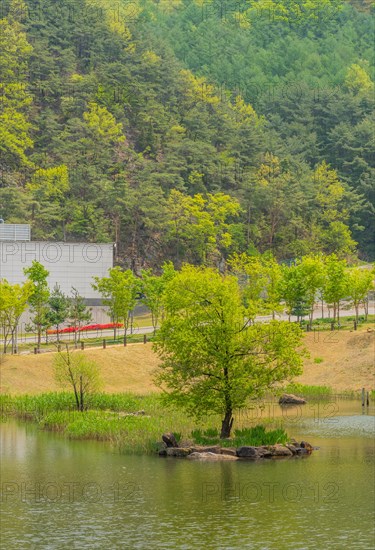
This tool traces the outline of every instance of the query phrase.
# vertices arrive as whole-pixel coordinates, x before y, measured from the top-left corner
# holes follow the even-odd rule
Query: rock
[[[285,446],[280,444],[275,444],[277,445],[269,446],[268,448],[272,455],[272,457],[285,457],[292,456],[293,454],[291,450]]]
[[[287,404],[306,404],[306,400],[303,398],[296,396],[292,394],[283,394],[280,398],[278,403],[282,405]]]
[[[220,445],[208,446],[202,446],[196,445],[191,447],[192,448],[192,452],[199,452],[197,453],[209,452],[217,454],[219,454],[221,453],[221,449]]]
[[[296,455],[299,448],[298,448],[295,446],[291,444],[286,444],[286,447],[291,451],[293,455]]]
[[[236,453],[237,457],[244,458],[255,459],[262,458],[263,456],[258,447],[250,446],[243,446],[241,447],[236,449]]]
[[[212,461],[234,461],[238,460],[238,457],[236,456],[229,455],[225,454],[221,454],[210,452],[193,452],[186,458],[191,459],[199,460]]]
[[[221,454],[226,455],[233,456],[237,456],[236,453],[236,449],[234,448],[222,448],[221,450]]]
[[[312,453],[313,449],[313,447],[308,442],[302,441],[300,445],[301,448],[306,449],[306,451],[310,454]]]
[[[161,449],[158,452],[159,456],[167,456],[167,449],[165,448]]]
[[[166,455],[172,457],[180,457],[178,458],[187,457],[190,453],[191,455],[192,450],[190,447],[186,448],[180,448],[170,447],[166,449]]]
[[[162,435],[162,440],[164,441],[168,448],[177,448],[178,446],[178,444],[175,437],[173,433],[167,433]]]

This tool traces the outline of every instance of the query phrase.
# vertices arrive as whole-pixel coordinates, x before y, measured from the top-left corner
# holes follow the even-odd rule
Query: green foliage
[[[152,270],[142,270],[141,273],[142,280],[141,287],[142,296],[141,301],[149,310],[151,312],[152,324],[155,334],[159,321],[163,316],[164,312],[163,301],[165,289],[169,281],[175,276],[175,272],[173,264],[171,262],[163,263],[162,270],[162,276],[157,276],[152,274]]]
[[[262,313],[272,313],[274,319],[276,311],[281,311],[280,304],[280,294],[279,289],[282,271],[280,266],[272,255],[268,254],[249,256],[245,254],[234,254],[228,261],[229,266],[238,278],[242,289],[248,318],[254,321],[256,315]]]
[[[140,289],[140,282],[135,276],[131,270],[124,271],[119,267],[109,269],[109,276],[101,278],[94,276],[95,284],[92,285],[94,289],[100,292],[103,298],[103,304],[108,306],[111,317],[115,323],[123,323],[125,328],[125,337],[130,326],[131,314],[135,306],[137,297]]]
[[[46,314],[47,321],[50,326],[54,326],[57,331],[57,339],[59,339],[58,332],[61,324],[65,322],[69,314],[69,300],[62,292],[59,286],[57,284],[53,290],[49,297],[48,304],[48,310]]]
[[[297,383],[293,383],[285,387],[283,391],[286,391],[287,393],[291,393],[308,398],[317,397],[328,397],[332,396],[333,392],[332,388],[325,386],[313,386],[305,385]]]
[[[333,306],[333,320],[339,322],[340,304],[342,300],[348,296],[348,274],[346,270],[346,260],[339,260],[335,254],[331,254],[326,260],[326,273],[323,291],[323,297],[325,301]]]
[[[33,318],[31,318],[32,326],[35,327],[38,337],[37,343],[39,348],[40,347],[42,331],[46,329],[51,325],[48,316],[48,302],[50,295],[47,279],[49,275],[49,273],[42,264],[34,260],[29,268],[24,268],[24,274],[26,275],[31,286],[31,292],[28,301]]]
[[[168,285],[165,295],[166,317],[157,336],[155,348],[162,361],[159,374],[156,379],[158,384],[166,389],[165,402],[173,403],[183,408],[196,417],[215,413],[223,415],[221,437],[228,437],[233,423],[233,411],[245,407],[250,399],[257,399],[277,383],[301,372],[303,352],[299,349],[302,335],[299,327],[288,323],[274,321],[267,325],[259,323],[250,327],[246,316],[246,310],[242,304],[240,291],[236,278],[232,276],[222,276],[214,270],[184,266]]]
[[[71,297],[69,298],[69,302],[67,315],[67,319],[69,319],[71,325],[75,327],[80,327],[84,324],[89,323],[92,319],[91,309],[86,306],[84,298],[79,294],[78,290],[73,287],[71,291]],[[74,332],[75,344],[80,335],[79,330]]]
[[[360,9],[340,0],[257,2],[231,0],[220,2],[145,0],[119,3],[114,19],[112,3],[107,0],[87,4],[83,0],[54,2],[46,0],[39,11],[34,1],[5,1],[0,24],[0,215],[8,221],[33,223],[33,238],[117,242],[117,263],[139,275],[141,269],[156,268],[167,260],[217,266],[224,270],[228,254],[271,251],[278,261],[322,252],[352,259],[357,249],[364,259],[375,258],[374,243],[373,139],[374,73],[371,39],[373,33],[370,6]]]
[[[203,431],[199,429],[193,431],[191,435],[195,443],[202,445],[214,445],[220,443],[223,447],[257,446],[281,444],[284,444],[288,442],[288,436],[284,429],[280,428],[266,431],[265,427],[261,425],[254,426],[256,427],[239,429],[234,430],[234,436],[232,439],[225,441],[220,440],[218,430],[214,429],[207,429]]]
[[[16,334],[19,321],[22,314],[26,309],[33,289],[31,281],[29,281],[21,285],[16,284],[12,285],[5,279],[0,279],[0,324],[3,341],[3,350],[5,354],[10,343],[16,345]]]
[[[358,323],[359,320],[359,307],[362,303],[365,307],[366,314],[367,314],[368,296],[369,291],[374,288],[374,270],[355,268],[357,269],[351,269],[347,275],[347,285],[348,297],[355,309],[356,314],[355,318]]]

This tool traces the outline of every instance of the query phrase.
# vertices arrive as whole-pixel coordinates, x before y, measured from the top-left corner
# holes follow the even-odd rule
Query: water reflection
[[[93,442],[67,441],[61,435],[42,432],[35,426],[9,422],[1,426],[2,506],[2,548],[131,548],[190,549],[198,545],[213,549],[322,548],[373,548],[374,470],[373,417],[356,412],[357,403],[341,403],[334,422],[318,423],[313,414],[309,417],[305,408],[300,422],[288,422],[294,436],[308,439],[321,448],[308,459],[258,462],[212,463],[145,456],[122,456],[105,444]]]

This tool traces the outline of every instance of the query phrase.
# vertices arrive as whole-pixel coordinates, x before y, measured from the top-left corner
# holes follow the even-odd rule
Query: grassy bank
[[[360,392],[362,387],[371,390],[375,388],[374,363],[374,333],[363,329],[356,331],[330,331],[319,333],[305,333],[304,342],[311,357],[304,360],[304,373],[293,381],[304,386],[332,388],[333,393]],[[158,388],[153,383],[153,373],[159,364],[159,359],[153,351],[151,343],[141,344],[120,345],[104,349],[87,347],[84,352],[88,357],[98,363],[101,369],[105,393],[131,393],[142,395],[157,392]],[[52,362],[54,357],[52,352],[47,354],[18,356],[14,355],[3,356],[0,366],[0,394],[37,394],[59,390],[53,378]]]
[[[73,394],[58,392],[54,392],[33,396],[19,396],[13,397],[4,395],[0,397],[3,420],[10,417],[37,422],[43,429],[57,431],[70,439],[92,439],[108,441],[124,453],[151,453],[156,451],[163,433],[173,431],[180,440],[190,440],[200,444],[205,441],[211,444],[218,441],[217,427],[221,425],[221,418],[217,415],[213,415],[199,422],[186,415],[183,411],[172,408],[166,408],[161,403],[157,394],[142,396],[127,394],[100,394],[92,396],[88,404],[89,410],[82,412],[76,411]],[[235,424],[234,440],[225,442],[225,446],[240,445],[256,445],[282,443],[288,439],[281,426],[281,418],[263,422],[277,428],[271,431],[264,428],[249,428],[249,419],[239,414]]]

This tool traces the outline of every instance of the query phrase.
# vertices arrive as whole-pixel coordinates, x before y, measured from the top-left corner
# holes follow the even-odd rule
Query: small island
[[[293,439],[285,444],[263,445],[256,446],[250,445],[245,445],[238,447],[227,447],[219,444],[210,446],[198,445],[191,442],[184,442],[183,445],[179,445],[173,433],[163,434],[162,438],[164,445],[159,451],[159,456],[182,458],[187,458],[193,460],[222,461],[250,460],[271,459],[280,458],[303,457],[309,456],[314,449],[308,442],[303,441],[300,443]],[[257,426],[253,430],[265,433],[263,426]],[[249,437],[252,430],[247,430]],[[232,443],[228,439],[225,443]]]

